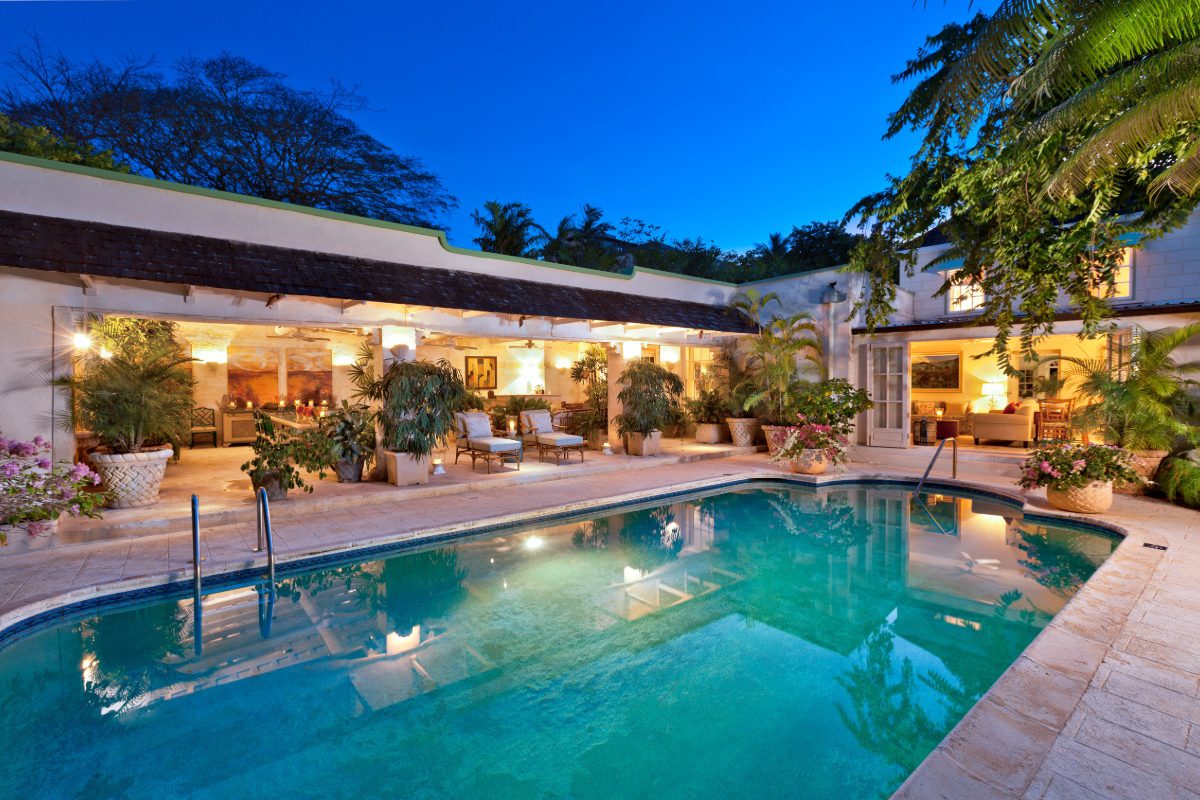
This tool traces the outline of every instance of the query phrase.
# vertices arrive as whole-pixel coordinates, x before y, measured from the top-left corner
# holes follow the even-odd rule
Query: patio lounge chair
[[[540,462],[546,452],[553,452],[559,465],[564,456],[569,459],[570,453],[574,451],[579,453],[581,464],[584,459],[584,437],[562,431],[553,424],[551,412],[547,410],[534,409],[520,412],[520,421],[525,443],[537,447]]]
[[[470,455],[473,470],[478,459],[483,459],[487,464],[487,470],[490,475],[492,461],[498,461],[502,466],[506,459],[515,463],[518,471],[523,457],[523,443],[518,440],[499,437],[492,434],[490,416],[483,412],[460,412],[455,415],[457,431],[455,464],[463,453]]]

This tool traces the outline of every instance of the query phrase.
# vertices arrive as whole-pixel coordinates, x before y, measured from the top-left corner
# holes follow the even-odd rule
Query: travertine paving
[[[1115,553],[896,794],[904,798],[1054,798],[1200,799],[1200,524],[1199,514],[1154,500],[1119,496],[1102,521],[1119,527],[1127,537]],[[355,509],[339,508],[317,513],[289,512],[286,503],[274,506],[279,560],[468,529],[482,521],[505,521],[543,512],[570,510],[757,475],[782,473],[763,456],[745,456],[556,480],[549,483],[487,487],[448,497],[417,497]],[[182,532],[71,546],[0,557],[0,629],[62,602],[190,577],[190,534]],[[255,533],[253,521],[208,527],[202,535],[207,575],[263,563],[251,550]],[[980,473],[963,473],[963,485],[1018,495],[1008,479]],[[912,476],[904,468],[868,466],[850,470],[853,477]],[[1027,496],[1026,512],[1055,514],[1039,492]]]

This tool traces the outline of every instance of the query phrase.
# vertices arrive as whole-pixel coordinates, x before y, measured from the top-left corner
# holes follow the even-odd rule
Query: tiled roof
[[[755,332],[748,320],[727,307],[680,300],[646,297],[615,291],[578,288],[509,277],[443,269],[205,237],[0,211],[0,265],[47,271],[265,293],[431,306],[478,311],[648,324],[736,333]]]

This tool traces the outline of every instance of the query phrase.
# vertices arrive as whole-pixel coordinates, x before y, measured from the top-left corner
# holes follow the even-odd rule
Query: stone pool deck
[[[898,791],[897,798],[975,798],[1104,798],[1200,800],[1200,514],[1145,498],[1118,497],[1112,511],[1098,520],[1119,528],[1127,537],[1115,553]],[[279,562],[362,547],[469,531],[476,527],[642,499],[670,491],[689,491],[746,477],[783,476],[781,469],[762,456],[740,456],[520,485],[485,487],[446,497],[412,497],[366,507],[314,511],[282,503],[272,507]],[[191,534],[179,532],[73,545],[0,557],[0,630],[63,603],[190,578]],[[204,572],[209,576],[265,564],[251,551],[256,533],[252,521],[210,526],[203,529]],[[959,478],[964,487],[1019,496],[1009,480],[968,468]],[[798,481],[820,483],[846,478],[914,477],[904,468],[863,465],[844,475]],[[1068,517],[1050,510],[1039,492],[1026,496],[1026,512]]]

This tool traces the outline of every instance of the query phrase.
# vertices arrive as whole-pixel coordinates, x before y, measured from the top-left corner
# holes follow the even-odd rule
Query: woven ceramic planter
[[[1113,500],[1113,487],[1111,482],[1094,481],[1084,486],[1062,489],[1054,489],[1047,486],[1047,499],[1051,505],[1058,509],[1070,512],[1091,514],[1104,512],[1111,507]]]
[[[824,450],[816,449],[804,449],[800,457],[789,461],[791,472],[798,474],[816,475],[825,473],[829,465],[827,455]]]
[[[145,452],[119,454],[93,453],[88,458],[99,476],[108,495],[107,506],[111,508],[126,508],[150,505],[157,502],[167,462],[173,455],[173,448],[167,448]]]
[[[740,447],[753,447],[761,423],[755,418],[750,418],[727,418],[726,423],[729,428],[732,439],[734,445]]]
[[[1114,491],[1121,494],[1137,496],[1144,495],[1148,484],[1152,482],[1162,462],[1169,452],[1164,450],[1151,450],[1149,451],[1136,451],[1132,453],[1131,464],[1133,468],[1146,484],[1121,483],[1114,485]]]
[[[789,429],[787,426],[771,425],[761,425],[769,455],[773,456],[781,449],[787,438]]]

